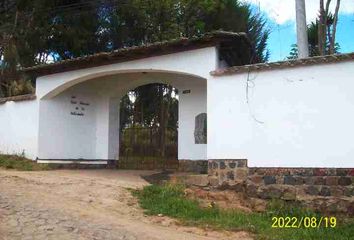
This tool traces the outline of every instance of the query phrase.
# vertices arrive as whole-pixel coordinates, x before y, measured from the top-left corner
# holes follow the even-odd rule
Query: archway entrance
[[[119,168],[126,169],[178,169],[178,90],[172,86],[165,84],[156,83],[140,86],[130,91],[120,99],[120,115]]]

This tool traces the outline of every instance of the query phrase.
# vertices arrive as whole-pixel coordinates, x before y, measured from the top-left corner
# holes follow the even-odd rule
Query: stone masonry
[[[208,171],[208,161],[204,160],[179,160],[179,164],[178,171],[181,172],[190,172],[202,174],[206,174]]]
[[[312,207],[312,205],[322,205],[314,207],[326,210],[331,207],[334,212],[342,212],[354,216],[354,168],[255,168],[257,167],[248,168],[246,159],[239,160],[208,160],[208,187],[216,189],[231,189],[244,194],[246,197],[264,199],[281,199],[287,201],[306,201],[303,199],[309,199],[306,205]]]

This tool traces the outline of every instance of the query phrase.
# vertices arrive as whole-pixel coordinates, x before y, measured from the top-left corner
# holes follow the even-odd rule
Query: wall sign
[[[85,116],[85,112],[87,107],[90,106],[90,103],[83,101],[79,101],[76,96],[72,96],[70,102],[71,106],[72,104],[73,110],[69,113],[73,116],[77,116],[81,117]]]

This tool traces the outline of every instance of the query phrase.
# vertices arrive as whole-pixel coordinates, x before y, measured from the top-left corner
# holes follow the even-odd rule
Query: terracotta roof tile
[[[195,49],[211,46],[214,46],[221,42],[233,41],[238,40],[244,41],[248,45],[250,45],[249,41],[245,33],[239,33],[220,31],[214,31],[216,32],[207,33],[202,36],[190,38],[182,38],[166,41],[154,43],[151,43],[140,46],[127,47],[109,52],[103,52],[91,55],[65,60],[50,64],[39,65],[23,69],[22,71],[28,74],[32,74],[37,76],[46,75],[85,68],[93,67],[115,63],[128,61],[150,57],[185,51]]]
[[[319,64],[323,64],[354,60],[354,53],[350,53],[346,54],[331,55],[323,56],[319,56],[301,59],[283,61],[267,63],[252,64],[250,65],[236,66],[228,68],[216,70],[211,72],[211,75],[216,76],[230,75],[240,73],[244,73],[250,71],[263,71],[277,69],[288,68],[300,66],[307,66]]]
[[[36,95],[34,94],[26,94],[28,95],[23,95],[15,96],[4,98],[0,98],[0,104],[3,104],[10,101],[15,101],[15,102],[19,101],[23,101],[34,100],[36,99]]]

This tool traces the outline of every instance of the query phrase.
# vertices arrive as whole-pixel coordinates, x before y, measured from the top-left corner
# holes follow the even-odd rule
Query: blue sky
[[[296,43],[295,9],[295,0],[244,0],[250,3],[254,6],[255,11],[259,11],[267,18],[268,26],[271,30],[270,37],[268,43],[268,48],[270,52],[270,57],[269,61],[277,61],[286,59],[290,52],[292,44]],[[342,0],[336,38],[341,48],[339,52],[343,53],[354,52],[354,0]],[[318,11],[319,1],[317,0],[306,0],[307,22],[309,23],[315,19]],[[335,3],[330,6],[334,9]],[[331,1],[334,3],[337,1]]]

